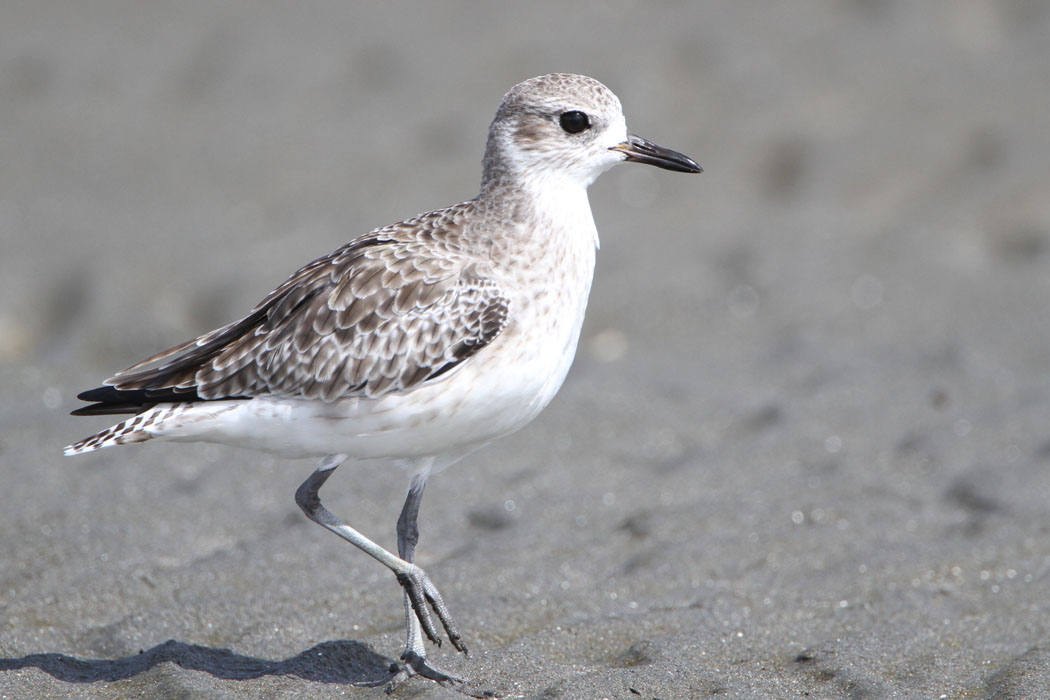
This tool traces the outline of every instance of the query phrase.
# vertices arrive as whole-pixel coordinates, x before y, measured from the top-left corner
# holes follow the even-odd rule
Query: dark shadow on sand
[[[240,655],[226,649],[218,649],[170,640],[136,655],[115,659],[82,659],[58,653],[38,653],[19,658],[0,658],[0,671],[35,667],[63,681],[79,683],[128,679],[144,672],[161,663],[172,662],[183,668],[205,672],[222,679],[244,680],[269,675],[295,676],[309,681],[364,686],[379,686],[390,679],[391,660],[376,653],[362,643],[350,640],[324,642],[288,659],[276,661]]]

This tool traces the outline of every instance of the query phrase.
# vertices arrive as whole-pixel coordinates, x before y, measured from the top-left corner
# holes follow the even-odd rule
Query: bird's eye
[[[565,112],[560,115],[560,126],[567,132],[573,134],[577,134],[591,127],[588,115],[581,111],[574,110]]]

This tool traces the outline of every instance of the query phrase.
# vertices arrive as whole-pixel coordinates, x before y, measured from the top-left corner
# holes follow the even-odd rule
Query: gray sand
[[[382,691],[353,685],[380,678],[401,647],[401,595],[390,572],[302,517],[291,496],[313,466],[219,446],[150,444],[64,459],[60,447],[107,424],[68,416],[76,393],[142,357],[237,317],[299,265],[374,227],[474,196],[486,127],[504,90],[523,78],[557,69],[592,74],[618,92],[634,131],[694,156],[707,171],[693,178],[630,165],[609,172],[591,190],[603,246],[580,352],[564,391],[534,425],[433,479],[423,503],[419,560],[445,594],[473,655],[434,650],[440,664],[501,695],[550,698],[1037,698],[1050,686],[1050,5],[1038,2],[808,2],[534,4],[508,10],[470,4],[238,3],[5,2],[0,14],[0,539],[0,698],[374,698]],[[334,511],[390,547],[406,480],[400,472],[345,465],[322,493]],[[397,697],[454,699],[456,692],[413,680]]]

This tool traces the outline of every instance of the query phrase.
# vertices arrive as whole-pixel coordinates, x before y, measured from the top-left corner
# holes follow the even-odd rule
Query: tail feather
[[[89,452],[116,445],[129,444],[146,441],[156,436],[153,429],[180,410],[179,404],[168,404],[151,408],[128,419],[64,448],[64,455],[69,456]]]

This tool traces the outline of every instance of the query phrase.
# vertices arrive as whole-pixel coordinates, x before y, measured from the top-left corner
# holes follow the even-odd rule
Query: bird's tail
[[[179,405],[166,404],[153,407],[113,426],[65,447],[63,452],[67,456],[81,454],[116,445],[136,443],[145,441],[155,437],[155,428],[179,411]]]

